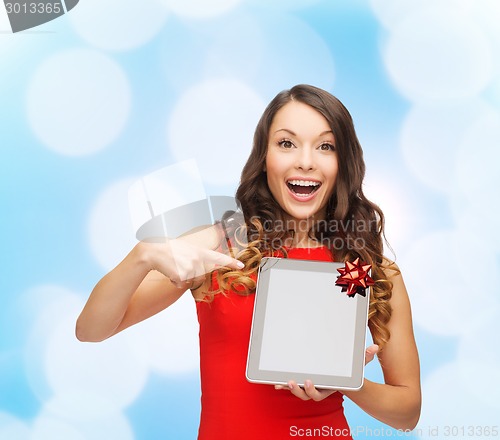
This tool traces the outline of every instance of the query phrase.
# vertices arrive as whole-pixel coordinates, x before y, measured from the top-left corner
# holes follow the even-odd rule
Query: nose
[[[315,165],[315,160],[312,148],[306,146],[302,146],[304,147],[297,149],[297,157],[296,168],[305,171],[310,171],[314,169]]]

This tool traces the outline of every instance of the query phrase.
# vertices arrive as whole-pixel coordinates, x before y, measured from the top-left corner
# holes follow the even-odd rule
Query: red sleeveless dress
[[[255,295],[243,296],[230,291],[227,295],[217,294],[211,303],[197,302],[197,311],[200,328],[201,406],[202,406],[198,440],[276,440],[300,437],[337,437],[350,439],[349,428],[343,412],[343,396],[338,391],[320,402],[300,400],[287,390],[275,390],[273,385],[248,383],[245,373]],[[288,258],[328,261],[334,260],[327,247],[291,249],[288,253]],[[305,347],[296,347],[300,350],[306,351]]]

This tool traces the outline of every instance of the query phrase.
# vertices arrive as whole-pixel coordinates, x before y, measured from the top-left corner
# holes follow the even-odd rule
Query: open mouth
[[[319,189],[322,183],[308,180],[288,180],[287,183],[288,188],[296,195],[299,197],[306,197],[310,196]]]

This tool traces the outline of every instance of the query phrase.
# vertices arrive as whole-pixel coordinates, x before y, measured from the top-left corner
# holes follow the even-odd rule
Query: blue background
[[[497,29],[500,7],[497,1],[296,0],[267,2],[263,0],[175,1],[83,1],[66,16],[22,33],[12,34],[0,5],[0,184],[2,225],[0,295],[0,439],[195,439],[199,415],[199,386],[194,303],[186,297],[160,315],[101,344],[79,344],[73,336],[74,321],[94,284],[134,246],[134,225],[130,219],[127,192],[133,181],[155,170],[191,157],[197,160],[207,194],[233,194],[251,145],[252,131],[267,102],[281,90],[302,82],[326,88],[342,100],[353,116],[367,164],[366,194],[387,213],[387,236],[406,281],[413,307],[414,326],[421,358],[424,401],[421,420],[410,438],[498,438],[499,357],[497,348],[500,268],[500,245],[498,195],[500,152],[500,34]],[[397,435],[346,400],[346,414],[356,437],[388,437]],[[369,379],[383,380],[376,360],[366,369]]]

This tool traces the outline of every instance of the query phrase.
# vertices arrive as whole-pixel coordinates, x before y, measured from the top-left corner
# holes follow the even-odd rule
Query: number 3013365
[[[59,14],[63,12],[61,2],[58,1],[54,2],[24,2],[26,3],[14,2],[10,3],[10,2],[5,3],[6,12],[9,14]]]
[[[5,0],[0,2],[0,25],[10,24],[10,30],[14,33],[23,31],[46,23],[63,16],[74,8],[79,2],[79,0]],[[9,29],[0,28],[0,33],[4,33],[9,31]],[[3,18],[7,15],[7,21]]]

